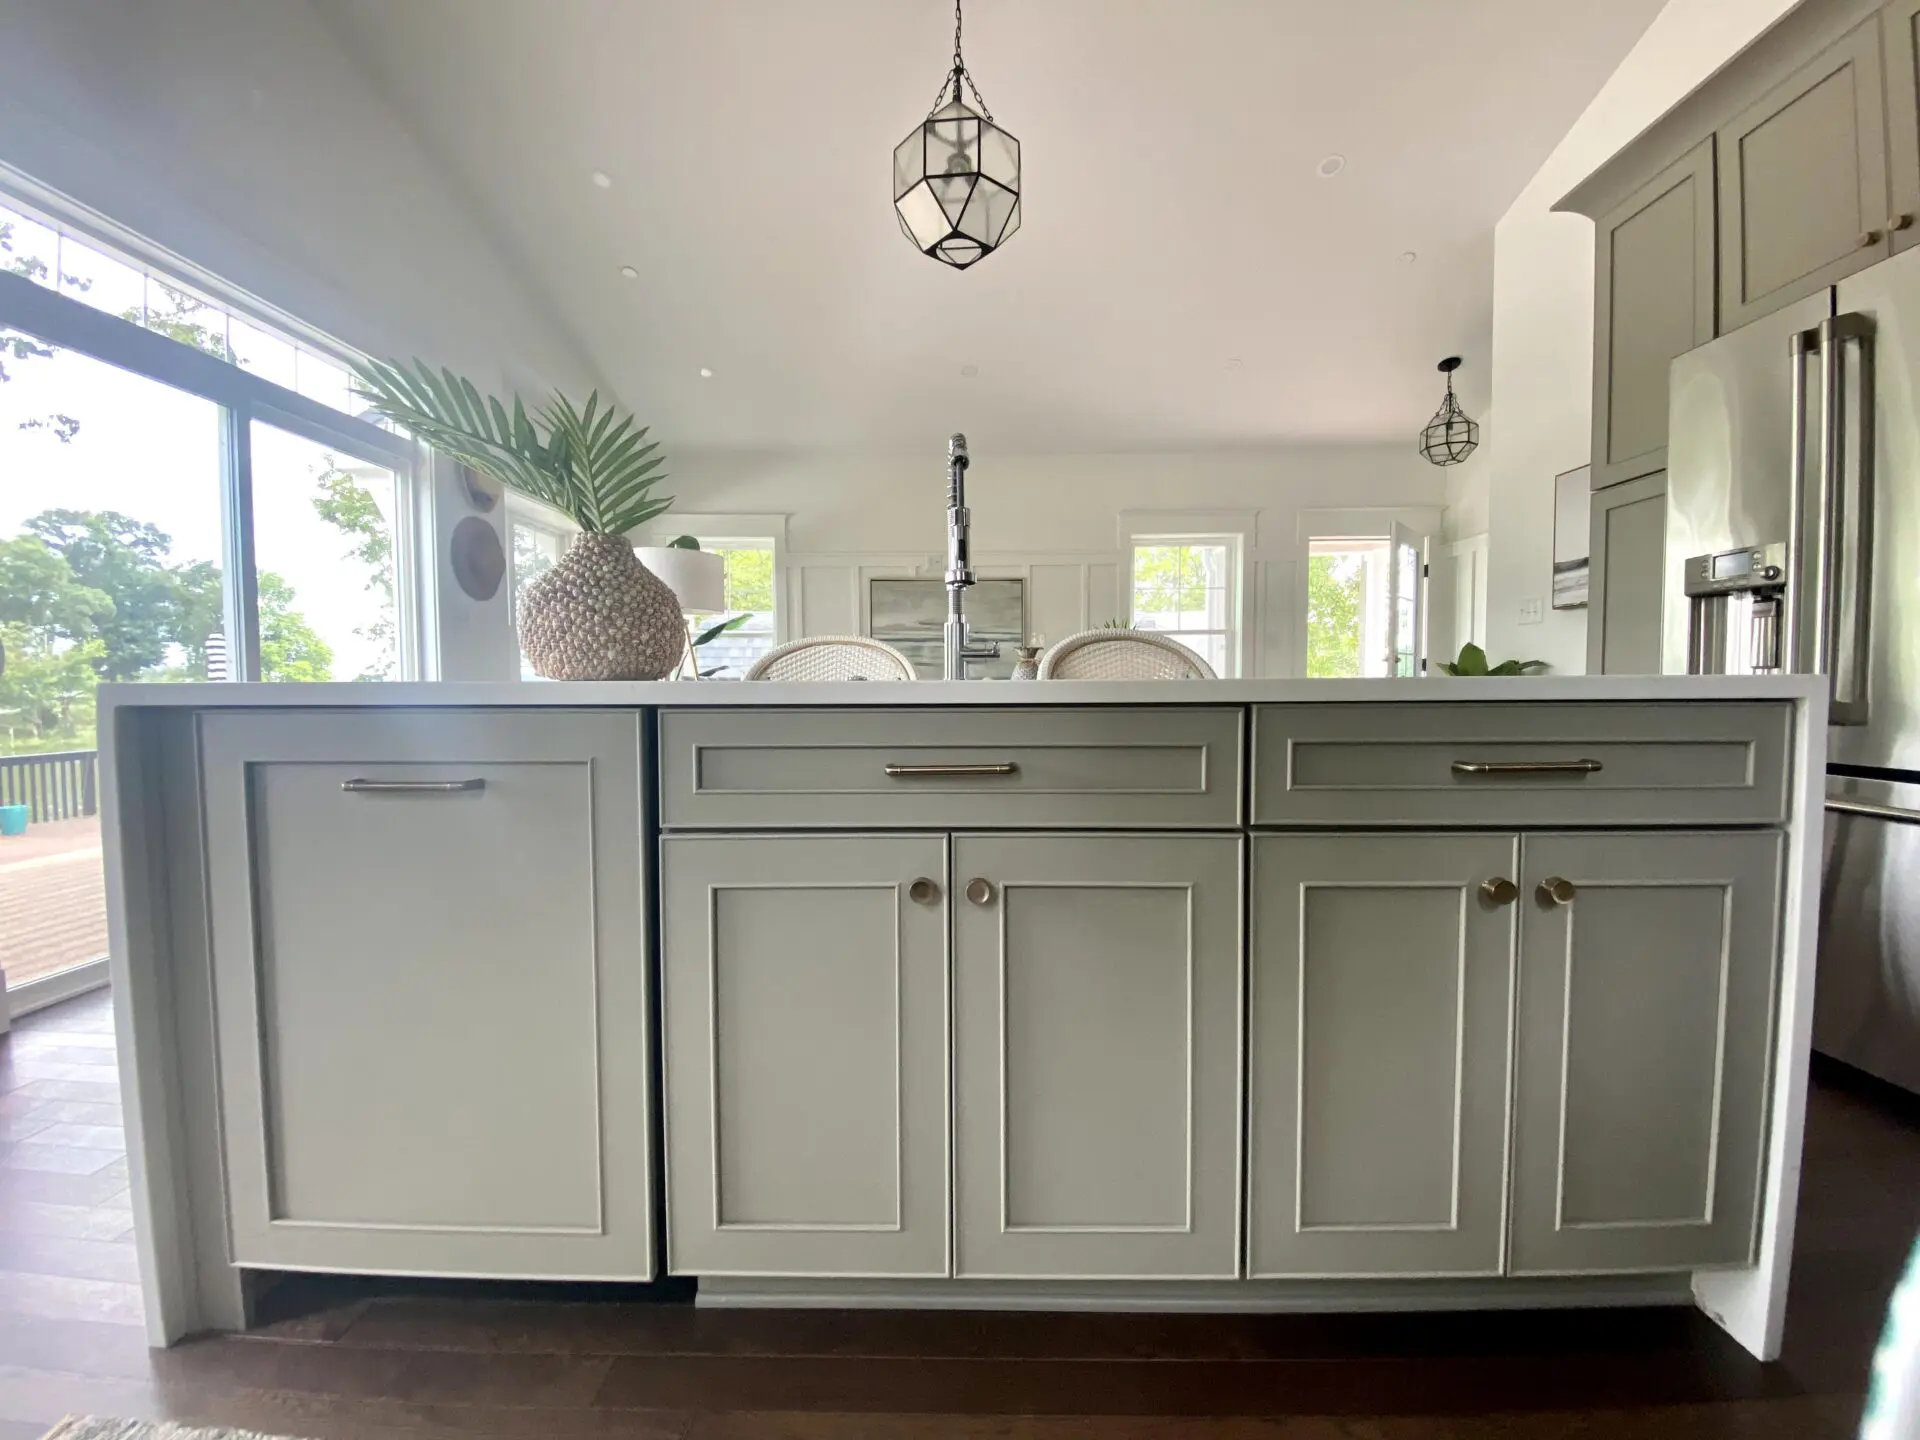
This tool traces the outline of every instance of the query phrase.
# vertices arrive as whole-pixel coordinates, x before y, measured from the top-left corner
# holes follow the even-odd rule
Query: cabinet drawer
[[[1242,711],[1235,709],[978,709],[762,710],[667,711],[661,721],[662,824],[670,828],[1076,827],[1121,829],[1234,827],[1240,824]]]
[[[1790,706],[1772,702],[1668,704],[1384,704],[1268,706],[1255,709],[1253,813],[1256,825],[1613,825],[1778,823],[1785,816]]]

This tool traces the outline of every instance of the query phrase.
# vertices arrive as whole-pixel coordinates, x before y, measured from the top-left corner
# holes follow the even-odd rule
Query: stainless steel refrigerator
[[[1674,360],[1671,371],[1663,670],[1674,673],[1822,672],[1831,683],[1827,813],[1814,1048],[1914,1092],[1920,1092],[1920,251],[1919,247]]]

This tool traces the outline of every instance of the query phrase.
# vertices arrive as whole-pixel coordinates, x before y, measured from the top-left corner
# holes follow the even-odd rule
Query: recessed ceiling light
[[[978,365],[968,364],[960,368],[960,375],[965,378],[974,378],[979,374]]]
[[[711,368],[701,366],[698,372],[700,377],[704,379],[713,378],[714,372]]]
[[[1344,156],[1339,154],[1330,154],[1319,161],[1316,167],[1316,172],[1319,177],[1324,179],[1336,176],[1345,168],[1347,162]]]
[[[619,268],[619,273],[624,279],[631,280],[637,280],[639,273],[636,267],[629,265],[624,265]]]
[[[1416,262],[1418,258],[1417,252],[1411,250],[1407,250],[1398,255],[1398,261],[1402,264],[1410,265]]]
[[[594,170],[590,177],[592,182],[597,188],[610,189],[613,184],[612,178],[606,171]]]

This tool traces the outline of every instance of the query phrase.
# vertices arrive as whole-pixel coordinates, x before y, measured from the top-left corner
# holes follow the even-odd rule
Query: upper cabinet
[[[1714,143],[1708,139],[1596,221],[1596,274],[1593,486],[1600,488],[1665,469],[1668,424],[1668,366],[1674,357],[1714,337]]]
[[[1886,96],[1890,193],[1892,201],[1889,223],[1893,251],[1898,252],[1920,240],[1920,224],[1914,223],[1920,214],[1920,0],[1894,0],[1882,14],[1887,83]]]
[[[1722,126],[1718,131],[1721,329],[1731,330],[1845,277],[1889,255],[1890,214],[1880,20],[1860,24]]]

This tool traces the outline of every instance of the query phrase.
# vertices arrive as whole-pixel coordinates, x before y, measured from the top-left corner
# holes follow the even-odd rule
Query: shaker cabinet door
[[[960,1277],[1231,1278],[1238,1273],[1242,839],[1236,835],[1029,835],[956,835],[954,862],[957,1267]]]
[[[1402,834],[1257,835],[1252,842],[1248,1164],[1249,1274],[1256,1277],[1497,1275],[1501,1270],[1506,1194],[1508,1073],[1517,842],[1513,834]]]
[[[1892,212],[1888,222],[1895,254],[1920,241],[1920,0],[1892,0],[1882,11],[1887,79],[1887,110],[1889,141],[1889,179]]]
[[[1669,584],[1666,563],[1667,476],[1664,471],[1592,493],[1590,517],[1590,575],[1588,623],[1588,673],[1656,674],[1661,672],[1665,597]]]
[[[935,834],[670,837],[662,840],[662,941],[669,1266],[674,1273],[755,1276],[945,1276],[948,1272],[948,1121],[946,838]]]
[[[1889,198],[1880,21],[1877,16],[1863,22],[1718,131],[1721,333],[1732,331],[1888,256]]]
[[[1512,1273],[1555,1273],[1685,1269],[1751,1263],[1761,1191],[1777,968],[1782,836],[1774,832],[1533,834],[1524,840],[1517,1040]]]
[[[199,718],[225,1167],[234,1262],[252,1266],[497,1277],[643,1279],[653,1276],[649,1097],[651,1077],[639,721],[633,712],[293,711],[208,713]]]
[[[1715,310],[1714,146],[1710,138],[1596,222],[1596,278],[1593,461],[1591,483],[1595,490],[1666,468],[1669,364],[1675,357],[1713,338]]]

